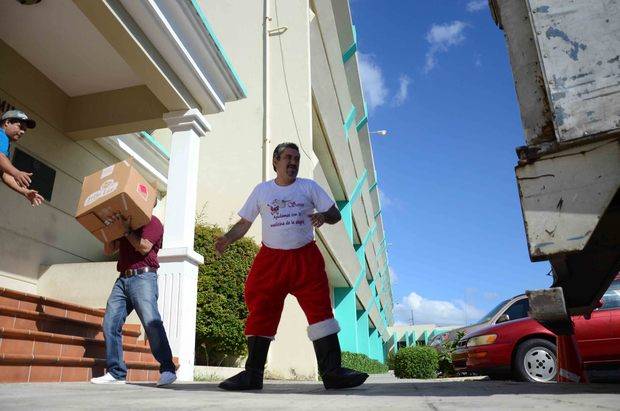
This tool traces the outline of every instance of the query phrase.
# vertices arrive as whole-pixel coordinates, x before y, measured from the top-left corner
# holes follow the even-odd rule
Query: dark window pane
[[[507,309],[505,313],[509,316],[509,320],[514,320],[522,318],[528,317],[529,303],[528,299],[523,299],[514,303]]]
[[[52,194],[55,178],[56,171],[52,168],[17,148],[16,147],[13,158],[13,165],[20,170],[33,173],[30,188],[35,190],[49,202],[52,198]]]

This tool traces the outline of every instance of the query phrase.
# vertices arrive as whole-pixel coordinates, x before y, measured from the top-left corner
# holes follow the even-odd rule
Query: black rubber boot
[[[318,364],[319,371],[325,388],[330,389],[352,388],[363,384],[368,377],[368,374],[341,367],[341,351],[337,334],[332,334],[313,342]]]
[[[257,336],[251,336],[247,338],[248,350],[248,358],[245,366],[245,370],[232,377],[225,380],[219,384],[219,388],[230,391],[251,390],[263,389],[263,381],[264,369],[271,339]]]

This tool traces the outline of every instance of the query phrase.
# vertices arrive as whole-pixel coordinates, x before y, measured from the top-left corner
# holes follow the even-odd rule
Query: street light
[[[388,134],[388,130],[383,129],[385,130],[370,131],[369,134],[376,134],[382,136],[386,136]]]

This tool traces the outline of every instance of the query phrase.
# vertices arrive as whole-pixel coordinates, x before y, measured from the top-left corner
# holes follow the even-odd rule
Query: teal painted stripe
[[[357,50],[357,44],[355,43],[353,43],[347,50],[343,55],[343,63],[345,63],[354,55]]]
[[[364,115],[357,124],[356,127],[356,129],[358,132],[367,124],[368,120],[368,113],[367,108],[365,100],[363,104],[364,106]]]
[[[356,328],[357,324],[356,297],[354,290],[350,288],[342,288],[336,287],[334,290],[335,317],[342,327],[338,335],[339,341],[342,349],[353,352],[357,352],[357,332]]]
[[[374,219],[376,220],[379,216],[381,214],[382,210],[379,210],[376,214],[375,212]]]
[[[366,169],[365,169],[362,175],[358,180],[354,189],[351,196],[350,203],[354,203],[357,199],[361,193],[361,191],[362,187],[366,180],[368,174]]]
[[[147,132],[142,130],[139,134],[160,152],[165,158],[169,160],[170,159],[170,155],[166,148],[151,135]]]
[[[370,309],[371,311],[373,305],[376,306],[384,325],[387,329],[388,325],[386,320],[385,320],[384,316],[381,316],[383,310],[381,309],[381,305],[379,296],[378,294],[375,296],[371,296],[369,300],[367,301],[366,306],[367,307],[366,312],[370,312]]]
[[[358,132],[366,125],[368,121],[368,119],[366,115],[357,123],[356,128],[356,129]]]
[[[372,226],[368,231],[362,243],[365,248],[367,244],[376,229],[376,222],[374,222]]]
[[[356,291],[358,290],[363,278],[365,278],[366,274],[365,264],[364,266],[360,271],[360,272],[357,277],[353,286],[353,287]]]
[[[343,63],[346,63],[355,53],[357,49],[357,37],[356,30],[354,25],[352,25],[353,42],[352,44],[343,55]]]
[[[246,87],[240,78],[231,61],[224,49],[207,19],[202,9],[197,0],[191,0],[192,5],[200,18],[202,22],[219,51],[226,64],[231,72],[238,86],[243,93],[244,97],[248,97],[248,92]]]
[[[377,189],[377,187],[378,183],[376,181],[369,189],[369,193],[376,189]]]
[[[342,220],[346,231],[351,241],[353,241],[353,227],[352,210],[351,203],[347,201],[337,201],[337,205],[341,213]]]
[[[352,106],[348,115],[347,116],[343,125],[344,130],[346,139],[348,142],[349,138],[349,130],[355,119],[356,114],[356,110],[355,106]]]

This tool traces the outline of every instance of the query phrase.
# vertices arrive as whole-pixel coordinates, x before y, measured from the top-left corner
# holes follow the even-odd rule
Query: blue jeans
[[[135,309],[145,330],[153,355],[160,364],[160,372],[168,371],[175,372],[170,346],[167,337],[157,306],[158,293],[157,274],[153,272],[147,272],[128,277],[119,277],[115,282],[107,303],[103,324],[103,330],[105,339],[107,371],[118,380],[126,380],[127,367],[123,359],[122,334],[122,327],[128,315]]]

